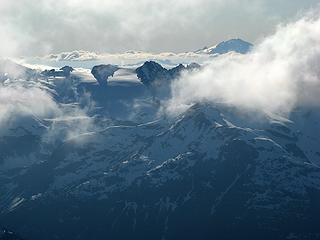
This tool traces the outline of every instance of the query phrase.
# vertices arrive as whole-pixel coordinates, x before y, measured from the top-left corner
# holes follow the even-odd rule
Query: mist
[[[85,102],[84,108],[76,104],[65,104],[57,100],[56,97],[59,93],[55,90],[51,88],[50,84],[39,79],[35,80],[30,80],[18,79],[16,80],[7,80],[0,83],[0,136],[8,134],[8,131],[16,131],[22,126],[29,130],[36,131],[43,131],[42,140],[48,143],[53,143],[57,141],[64,141],[84,133],[89,132],[96,128],[92,118],[88,115],[94,103],[88,95],[78,97],[77,101],[81,102]],[[10,74],[18,73],[19,69],[12,68]],[[68,86],[63,87],[68,88]]]

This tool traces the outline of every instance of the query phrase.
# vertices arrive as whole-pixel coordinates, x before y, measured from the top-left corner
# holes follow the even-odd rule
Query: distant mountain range
[[[165,64],[173,60],[180,61],[184,61],[188,59],[192,60],[204,58],[205,59],[211,55],[217,55],[224,54],[229,52],[233,52],[243,54],[247,53],[253,48],[253,44],[240,39],[232,39],[220,43],[214,46],[210,47],[205,47],[199,50],[193,52],[177,53],[166,52],[164,53],[154,53],[138,51],[130,51],[123,53],[97,53],[85,51],[80,50],[80,51],[65,52],[56,54],[50,54],[44,58],[48,60],[61,61],[83,61],[91,61],[108,60],[114,64],[118,61],[121,62],[121,60],[131,62],[135,59],[135,64],[139,60],[143,63],[144,61],[153,60]]]

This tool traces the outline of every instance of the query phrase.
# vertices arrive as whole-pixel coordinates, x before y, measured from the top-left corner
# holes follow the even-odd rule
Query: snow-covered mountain
[[[231,40],[224,41],[214,46],[210,47],[205,47],[202,49],[196,51],[196,53],[201,54],[214,54],[219,55],[224,54],[230,52],[234,52],[242,54],[246,54],[247,53],[252,49],[253,46],[254,45],[241,39],[229,39]]]
[[[25,82],[37,84],[55,101],[57,110],[52,115],[26,112],[10,125],[0,134],[0,223],[29,240],[46,239],[250,239],[319,239],[320,233],[318,226],[320,219],[320,153],[318,145],[320,141],[320,116],[318,108],[297,109],[287,118],[252,112],[243,113],[232,107],[221,104],[198,103],[193,105],[184,113],[173,115],[162,113],[162,99],[156,99],[148,85],[141,82],[145,74],[152,78],[155,68],[167,76],[169,70],[149,62],[142,72],[133,68],[121,68],[108,78],[108,86],[100,86],[90,74],[90,70],[76,69],[67,77],[41,77]],[[14,84],[21,84],[21,80],[10,79]],[[11,84],[7,79],[1,84]]]

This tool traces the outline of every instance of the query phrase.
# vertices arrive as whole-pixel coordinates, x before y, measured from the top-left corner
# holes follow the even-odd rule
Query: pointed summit
[[[252,49],[253,46],[254,45],[241,39],[229,39],[231,40],[224,41],[212,47],[206,47],[200,50],[196,51],[196,53],[203,54],[224,54],[230,52],[234,52],[242,54],[246,54],[247,53]]]

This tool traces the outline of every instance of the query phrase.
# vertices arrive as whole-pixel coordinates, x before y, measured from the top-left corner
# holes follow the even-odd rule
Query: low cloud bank
[[[122,66],[138,66],[142,65],[146,61],[153,60],[165,65],[173,66],[177,65],[181,63],[188,64],[195,61],[201,63],[209,60],[212,56],[205,54],[198,54],[193,52],[179,53],[166,52],[162,53],[156,53],[137,51],[129,51],[122,53],[98,53],[79,50],[80,51],[64,52],[57,54],[51,54],[41,58],[35,58],[44,61],[48,61],[48,64],[52,64],[56,62],[69,62],[71,65],[77,63],[84,67],[89,64],[93,64],[104,63],[106,62]],[[30,60],[33,61],[32,57]]]
[[[43,140],[47,142],[63,141],[81,134],[89,132],[96,128],[91,117],[87,113],[94,104],[89,97],[83,95],[79,101],[86,101],[86,106],[82,108],[76,104],[64,104],[59,102],[54,98],[55,90],[48,88],[38,80],[34,81],[16,80],[8,80],[0,84],[0,135],[7,134],[10,129],[12,130],[23,127],[24,129],[34,131],[40,127],[44,127],[45,133],[44,131]]]
[[[286,25],[280,26],[274,34],[266,38],[254,48],[252,52],[246,55],[242,55],[228,54],[214,59],[205,67],[199,72],[184,76],[174,82],[172,86],[172,98],[168,101],[167,110],[171,113],[175,113],[183,111],[192,104],[198,102],[224,103],[245,110],[261,111],[269,113],[285,115],[289,113],[295,107],[307,104],[319,104],[320,86],[320,17],[313,14],[309,14],[298,21]]]
[[[41,119],[46,118],[52,117],[60,113],[58,106],[49,94],[43,90],[38,88],[34,87],[29,88],[21,86],[0,86],[0,126],[7,125],[13,120],[20,116],[29,116],[31,115]]]

